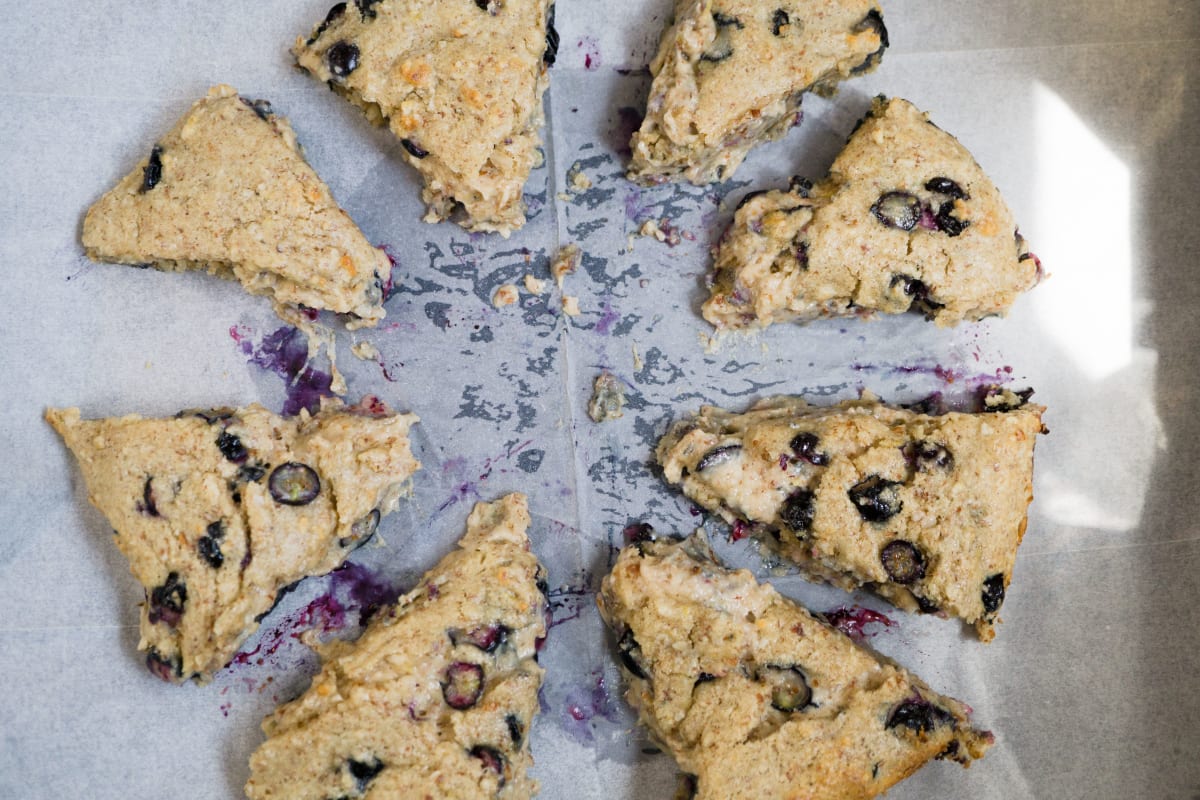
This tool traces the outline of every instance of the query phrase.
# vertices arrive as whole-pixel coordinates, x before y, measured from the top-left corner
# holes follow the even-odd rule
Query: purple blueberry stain
[[[868,631],[868,626],[880,625],[885,629],[897,624],[887,616],[874,610],[855,605],[850,607],[842,606],[824,613],[825,620],[831,625],[854,640],[859,642],[881,631],[877,630]]]
[[[331,376],[310,366],[307,339],[299,329],[289,326],[282,327],[265,336],[257,346],[249,338],[249,333],[244,327],[231,326],[230,335],[253,364],[284,379],[286,388],[286,397],[283,409],[284,416],[294,416],[304,409],[314,414],[318,411],[323,398],[333,397]]]
[[[561,717],[563,727],[576,741],[582,744],[592,743],[595,739],[596,718],[617,722],[620,717],[620,707],[609,690],[606,679],[602,672],[597,671],[592,673],[594,681],[589,685],[577,686],[568,691],[563,702]]]

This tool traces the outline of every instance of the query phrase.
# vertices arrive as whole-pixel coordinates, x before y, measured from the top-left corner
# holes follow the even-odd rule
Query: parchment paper
[[[970,705],[998,743],[971,771],[934,763],[892,791],[891,798],[1193,798],[1200,796],[1200,689],[1196,688],[1200,531],[1194,510],[1200,428],[1196,421],[1200,101],[1197,97],[1200,4],[1186,1],[884,0],[892,46],[876,74],[849,82],[833,100],[806,99],[804,123],[782,141],[756,150],[730,183],[640,190],[622,178],[628,132],[649,88],[645,68],[671,4],[665,0],[559,1],[560,54],[547,98],[546,161],[527,184],[530,224],[507,240],[420,222],[419,179],[398,158],[398,143],[344,101],[292,68],[286,48],[327,11],[321,0],[255,3],[7,3],[0,147],[0,380],[7,402],[0,426],[0,798],[239,798],[264,714],[305,687],[317,661],[297,635],[353,636],[365,585],[346,573],[306,581],[267,618],[239,661],[206,687],[163,685],[147,673],[136,653],[139,591],[65,449],[39,416],[47,405],[78,405],[91,417],[259,402],[280,411],[288,391],[268,352],[289,334],[264,301],[205,274],[175,275],[88,262],[78,242],[81,216],[212,83],[227,82],[289,116],[313,166],[369,237],[395,254],[400,287],[379,330],[349,333],[333,322],[352,400],[369,392],[418,415],[415,495],[381,525],[379,542],[352,556],[376,593],[406,589],[458,541],[471,503],[519,490],[531,495],[535,549],[550,569],[555,621],[543,659],[548,675],[532,741],[543,798],[669,798],[676,770],[633,723],[593,598],[624,527],[635,520],[678,534],[706,524],[720,553],[818,611],[859,603],[896,620],[869,643]],[[651,466],[653,445],[671,420],[708,402],[739,408],[769,393],[801,393],[816,403],[855,396],[864,387],[900,403],[997,379],[1035,388],[1052,432],[1038,443],[1035,502],[995,644],[982,645],[952,622],[910,615],[766,568],[758,553],[663,484]],[[1052,279],[1018,302],[1010,317],[942,332],[917,317],[782,326],[706,348],[711,331],[698,315],[710,250],[741,195],[799,173],[822,176],[875,92],[906,96],[962,140],[998,184]],[[563,317],[557,290],[498,311],[489,304],[496,287],[531,273],[545,280],[552,252],[572,240],[584,249],[583,268],[564,283],[583,314]],[[625,417],[597,426],[584,413],[594,376],[607,368],[627,385]],[[629,236],[649,219],[667,219],[678,245]],[[381,363],[354,360],[348,348],[363,339],[379,348]],[[593,182],[584,192],[569,188],[573,167]]]

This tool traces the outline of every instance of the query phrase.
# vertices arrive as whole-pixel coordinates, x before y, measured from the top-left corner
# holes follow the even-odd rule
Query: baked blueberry
[[[697,462],[696,469],[699,472],[722,464],[734,458],[742,449],[741,445],[735,444],[731,445],[719,446],[709,451]]]
[[[452,629],[448,631],[448,635],[453,645],[469,644],[487,653],[492,653],[506,642],[511,631],[508,627],[500,623],[494,623],[487,625],[482,625],[467,631]]]
[[[889,39],[887,30],[880,13],[877,9],[871,9],[863,20],[856,24],[853,30],[856,34],[872,30],[877,33],[880,39],[880,47],[872,53],[859,65],[851,70],[851,74],[859,74],[872,68],[881,60],[883,53],[889,45]]]
[[[223,565],[224,558],[220,544],[225,535],[224,523],[219,520],[208,525],[206,531],[206,535],[200,538],[197,543],[197,548],[200,555],[212,568],[217,569]]]
[[[560,42],[559,35],[555,27],[555,6],[551,4],[547,18],[546,41],[546,48],[543,54],[543,62],[546,67],[551,67],[555,63]]]
[[[871,475],[848,490],[849,497],[863,519],[873,522],[883,522],[901,511],[903,505],[898,495],[899,482],[887,480],[877,475]]]
[[[160,181],[162,177],[162,164],[161,160],[162,148],[158,145],[153,146],[147,165],[143,169],[143,179],[140,192],[144,193],[153,189]]]
[[[182,662],[178,656],[165,657],[152,647],[147,652],[145,662],[148,670],[157,677],[166,682],[177,682],[182,676]]]
[[[503,788],[506,778],[506,760],[502,753],[495,748],[484,745],[475,745],[468,753],[473,757],[479,759],[487,770],[495,774],[498,778],[498,786]]]
[[[899,727],[905,727],[917,733],[928,733],[941,724],[953,721],[953,716],[943,709],[937,708],[923,699],[918,699],[905,701],[895,708],[888,717],[885,727],[890,730]]]
[[[227,431],[223,430],[219,435],[216,442],[218,448],[226,459],[235,463],[241,464],[247,460],[249,454],[242,441],[238,436]]]
[[[311,37],[305,42],[309,45],[313,44],[328,27],[331,24],[342,16],[346,9],[346,2],[340,2],[331,7],[324,20],[318,26]]]
[[[818,448],[820,441],[818,436],[810,432],[802,432],[793,437],[789,444],[792,451],[797,458],[802,459],[816,466],[826,466],[829,462],[829,457],[827,453],[821,452]]]
[[[618,642],[618,652],[622,665],[632,674],[636,677],[644,679],[648,677],[642,663],[642,652],[631,629],[627,629]]]
[[[481,665],[466,662],[454,662],[447,668],[442,685],[444,699],[450,707],[460,711],[473,707],[478,701],[483,692],[484,684],[484,671]]]
[[[150,595],[150,604],[149,617],[151,623],[163,622],[172,627],[176,627],[184,612],[187,599],[187,589],[178,572],[172,571],[168,575],[164,583],[153,589]]]
[[[815,513],[815,496],[812,491],[801,488],[791,493],[785,501],[780,511],[780,518],[788,528],[798,535],[810,532]]]
[[[355,0],[355,3],[359,10],[362,20],[373,19],[378,15],[376,11],[373,7],[381,0]]]
[[[342,40],[337,42],[328,49],[326,56],[331,74],[338,79],[345,79],[358,67],[360,51],[355,44]]]
[[[926,561],[920,550],[912,543],[902,540],[896,540],[883,547],[880,553],[880,559],[887,574],[893,581],[903,584],[910,584],[920,580],[925,576]]]
[[[277,503],[294,506],[306,505],[314,500],[320,492],[321,484],[316,472],[309,466],[296,462],[289,462],[274,468],[268,480],[268,487],[272,496]]]
[[[416,158],[421,159],[427,157],[429,153],[410,139],[406,138],[401,139],[401,144],[407,152]]]
[[[939,230],[952,237],[960,235],[964,229],[970,225],[970,221],[958,219],[954,215],[955,207],[953,201],[948,201],[941,204],[936,214],[935,219]]]
[[[926,182],[924,188],[928,191],[958,199],[969,199],[969,195],[956,182],[949,178],[945,177],[935,177]]]
[[[784,712],[800,711],[811,704],[812,692],[802,671],[794,666],[768,666],[761,671],[759,676],[770,688],[771,707]]]
[[[505,716],[505,721],[510,737],[514,747],[520,747],[524,737],[524,725],[520,718],[515,714],[510,714]]]
[[[142,500],[136,506],[137,510],[142,513],[152,517],[160,517],[161,515],[156,505],[156,501],[153,485],[153,478],[148,475],[144,482]]]
[[[982,593],[982,602],[986,613],[993,614],[1001,607],[1005,597],[1005,576],[1000,572],[987,578],[984,583]]]
[[[921,217],[922,205],[919,199],[913,195],[903,191],[891,191],[881,195],[870,210],[879,222],[887,226],[911,232]]]
[[[352,545],[358,547],[370,539],[377,530],[381,517],[380,509],[374,509],[351,525],[351,536],[339,538],[339,545],[343,547]]]
[[[771,30],[773,35],[777,37],[783,35],[785,27],[790,26],[791,22],[789,14],[783,8],[774,10],[771,20]]]
[[[918,470],[925,471],[932,469],[951,470],[954,465],[954,459],[952,453],[943,445],[927,440],[908,442],[902,450],[906,458],[915,465]]]
[[[701,55],[700,60],[704,62],[718,63],[725,60],[731,56],[733,52],[731,33],[734,29],[741,30],[744,26],[738,18],[714,11],[713,18],[716,28],[716,34],[712,43]]]
[[[383,769],[385,765],[376,757],[366,761],[351,758],[347,762],[347,768],[356,783],[356,788],[359,793],[365,792],[368,786]]]

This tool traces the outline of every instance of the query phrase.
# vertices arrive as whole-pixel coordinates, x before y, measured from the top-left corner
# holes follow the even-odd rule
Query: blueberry
[[[359,793],[364,793],[369,785],[384,768],[384,764],[377,758],[372,757],[369,761],[362,761],[352,758],[347,761],[347,768],[356,783],[356,788]]]
[[[648,677],[642,662],[643,658],[641,649],[635,638],[631,628],[622,635],[618,643],[618,652],[622,665],[637,678],[647,679]]]
[[[379,509],[374,509],[352,524],[350,535],[339,539],[339,546],[344,547],[350,546],[359,547],[367,541],[376,533],[381,517]]]
[[[969,199],[969,195],[956,182],[949,178],[943,177],[935,177],[926,182],[924,188],[928,191],[958,199]]]
[[[156,144],[153,148],[147,164],[143,169],[143,179],[140,191],[142,193],[152,190],[160,181],[162,177],[162,164],[161,159],[162,147]]]
[[[947,711],[936,707],[922,699],[905,701],[895,708],[889,716],[885,725],[886,729],[893,729],[899,727],[905,727],[917,733],[927,733],[939,725],[952,721],[952,716]]]
[[[163,681],[172,682],[182,677],[182,661],[178,655],[166,657],[152,647],[148,650],[145,662],[148,670]]]
[[[632,523],[624,528],[622,533],[625,545],[634,544],[639,544],[647,542],[651,542],[655,540],[655,532],[653,527],[648,523]]]
[[[700,59],[703,62],[717,63],[725,60],[732,55],[733,49],[731,38],[731,30],[736,29],[740,30],[744,28],[743,23],[737,18],[714,11],[713,17],[716,28],[716,34],[712,43],[709,48],[701,54]]]
[[[887,30],[880,13],[877,9],[872,9],[867,14],[852,30],[856,33],[861,33],[872,29],[879,35],[880,45],[878,49],[870,54],[861,64],[851,70],[851,74],[859,74],[873,68],[881,60],[883,53],[889,45],[889,39]]]
[[[913,195],[906,192],[896,191],[891,191],[880,196],[870,210],[877,220],[886,226],[908,231],[913,230],[921,216],[921,201]]]
[[[179,572],[171,571],[163,584],[153,589],[150,595],[150,604],[149,619],[152,624],[161,621],[172,627],[176,627],[184,612],[187,599],[186,585],[180,577]]]
[[[453,645],[469,644],[487,653],[492,653],[506,642],[511,631],[508,627],[500,623],[487,624],[465,631],[458,629],[452,629],[447,632]]]
[[[480,10],[485,11],[494,16],[498,13],[501,6],[500,0],[475,0],[475,4]]]
[[[809,266],[808,245],[806,241],[799,241],[796,245],[796,250],[795,254],[798,265],[803,270],[807,270]]]
[[[936,214],[935,219],[939,229],[951,237],[955,237],[961,234],[965,228],[970,225],[970,221],[959,219],[953,215],[955,210],[953,201],[948,201],[941,204]]]
[[[359,48],[354,44],[343,40],[337,42],[328,49],[326,56],[330,71],[336,79],[345,79],[357,68],[359,60]]]
[[[925,576],[926,561],[920,550],[912,543],[902,540],[896,540],[883,547],[880,553],[880,559],[887,574],[893,581],[903,584],[910,584],[920,580]]]
[[[502,753],[495,748],[484,745],[476,745],[469,750],[469,755],[482,761],[484,768],[498,776],[498,788],[505,786],[507,763]]]
[[[512,742],[515,747],[520,747],[524,737],[524,724],[518,716],[510,713],[505,718],[505,722]]]
[[[548,594],[549,590],[547,573],[544,567],[539,563],[536,570],[535,577],[535,584],[540,593],[548,600]]]
[[[240,464],[246,461],[249,455],[247,450],[238,436],[223,429],[216,441],[216,445],[224,457],[228,460],[234,463]]]
[[[406,138],[401,139],[401,144],[407,152],[417,159],[423,159],[428,156],[429,153],[411,140],[411,139]]]
[[[373,7],[381,0],[355,0],[355,3],[359,10],[362,20],[372,19],[377,16],[377,12]]]
[[[767,666],[758,677],[769,685],[771,690],[771,706],[780,711],[787,712],[800,711],[811,704],[812,694],[803,671],[793,666]]]
[[[903,449],[904,456],[916,465],[917,469],[924,471],[931,469],[951,470],[954,466],[954,459],[952,453],[943,445],[927,440],[908,442]]]
[[[798,535],[809,532],[815,515],[814,493],[806,489],[797,489],[785,500],[780,512],[780,516],[785,525]]]
[[[993,614],[999,610],[1005,598],[1005,577],[1003,573],[997,573],[986,579],[984,583],[981,597],[986,614]]]
[[[804,460],[816,466],[826,466],[829,462],[829,457],[827,453],[822,452],[817,449],[820,441],[818,436],[810,432],[802,432],[793,437],[789,445],[796,457]]]
[[[937,614],[941,609],[934,603],[921,595],[913,593],[913,595],[918,607],[920,613],[925,614]]]
[[[813,187],[812,181],[803,176],[797,175],[791,177],[789,184],[789,191],[803,198],[808,198]]]
[[[696,471],[701,472],[712,467],[725,463],[735,457],[742,449],[741,445],[734,444],[732,445],[718,446],[705,454],[698,462],[696,466]]]
[[[447,669],[442,684],[443,695],[446,702],[450,707],[459,710],[465,710],[474,706],[482,694],[484,686],[484,671],[481,665],[465,662],[453,662]]]
[[[848,490],[849,497],[863,519],[873,522],[882,522],[899,513],[903,506],[896,490],[899,482],[887,480],[877,475],[873,475],[863,480]]]
[[[325,19],[320,23],[306,43],[308,45],[312,45],[329,26],[343,15],[346,9],[346,2],[339,2],[330,8]]]
[[[264,99],[251,100],[241,96],[242,102],[255,112],[258,117],[265,121],[274,113],[270,102]]]
[[[776,9],[772,15],[771,26],[772,34],[777,37],[782,35],[782,29],[790,25],[791,23],[789,15],[784,9]]]
[[[906,295],[916,298],[923,298],[927,296],[929,291],[927,285],[921,280],[905,274],[894,274],[890,281],[889,286],[893,288],[899,286]]]
[[[305,505],[313,501],[320,494],[321,484],[316,472],[305,464],[290,462],[274,468],[268,480],[269,491],[276,502],[285,505],[296,506]]]
[[[259,463],[254,463],[241,466],[238,471],[236,477],[236,482],[243,483],[259,482],[267,471],[266,466]]]
[[[144,483],[143,490],[142,501],[136,504],[136,508],[139,512],[152,517],[160,517],[161,515],[156,506],[154,490],[153,489],[153,477],[147,476]]]
[[[546,40],[546,47],[543,54],[543,63],[548,68],[554,65],[556,59],[559,46],[559,35],[555,27],[555,7],[551,4],[547,17]]]
[[[223,564],[224,559],[220,543],[225,535],[224,523],[219,520],[208,525],[206,531],[206,535],[200,538],[197,543],[197,548],[200,555],[213,569],[219,569]]]
[[[756,197],[766,194],[769,190],[756,190],[748,193],[741,198],[736,206],[735,211],[740,209],[753,199]]]

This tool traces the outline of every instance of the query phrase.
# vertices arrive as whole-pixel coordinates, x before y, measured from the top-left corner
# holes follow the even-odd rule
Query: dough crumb
[[[351,353],[361,360],[378,360],[380,355],[379,350],[371,343],[367,341],[359,341],[351,347]]]
[[[576,271],[581,262],[582,252],[578,245],[572,243],[561,247],[555,255],[551,263],[550,272],[561,290],[565,276]]]
[[[624,387],[621,381],[607,371],[603,371],[594,380],[593,394],[588,406],[588,415],[594,422],[599,423],[616,419],[623,416],[623,407],[625,403]]]
[[[531,274],[524,275],[524,285],[527,291],[533,294],[538,295],[542,294],[545,290],[546,281],[536,278]]]
[[[577,297],[568,295],[564,295],[562,298],[562,308],[564,313],[569,316],[574,317],[581,315]]]
[[[497,309],[517,303],[519,298],[518,288],[512,284],[504,284],[497,289],[493,296],[492,301],[493,306]]]
[[[661,220],[650,219],[644,222],[638,232],[642,237],[651,237],[671,247],[677,246],[681,241],[681,236],[678,230],[666,217]]]
[[[593,187],[593,183],[583,171],[580,163],[576,162],[571,168],[568,173],[568,177],[570,189],[577,192],[582,192]]]

